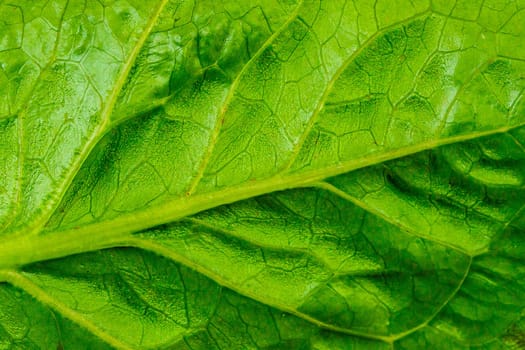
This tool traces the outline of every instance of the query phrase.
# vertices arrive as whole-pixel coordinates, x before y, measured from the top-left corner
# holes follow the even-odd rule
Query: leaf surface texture
[[[0,1],[0,331],[0,348],[143,349],[516,349],[524,345],[525,269],[525,188],[525,1],[414,1],[272,0],[215,2],[210,0],[104,1]]]

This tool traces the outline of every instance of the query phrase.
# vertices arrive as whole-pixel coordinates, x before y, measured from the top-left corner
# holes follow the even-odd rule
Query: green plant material
[[[525,1],[441,1],[245,0],[0,1],[0,349],[517,349],[524,348],[525,276]]]

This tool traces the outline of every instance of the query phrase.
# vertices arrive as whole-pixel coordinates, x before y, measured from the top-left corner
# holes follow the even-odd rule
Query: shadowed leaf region
[[[0,349],[522,349],[525,343],[525,202],[525,2],[521,0],[450,1],[270,0],[217,2],[212,0],[0,1]]]

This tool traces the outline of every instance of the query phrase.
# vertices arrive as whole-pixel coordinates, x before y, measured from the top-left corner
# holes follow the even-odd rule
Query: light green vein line
[[[215,126],[209,139],[208,147],[198,168],[197,173],[186,192],[190,195],[194,192],[197,186],[202,178],[213,153],[228,107],[232,100],[236,92],[236,89],[248,67],[257,59],[290,24],[292,22],[296,19],[303,4],[304,0],[301,0],[284,24],[279,28],[270,36],[250,59],[246,63],[236,77],[232,84],[219,112]]]
[[[452,300],[457,294],[460,290],[469,274],[472,264],[473,258],[471,257],[466,268],[462,277],[457,286],[442,304],[442,305],[433,312],[428,318],[428,319],[421,324],[406,331],[395,335],[393,337],[394,340],[398,340],[407,336],[427,326],[430,322],[436,318],[439,314]]]
[[[285,312],[292,314],[320,327],[329,330],[369,339],[379,340],[387,343],[393,341],[392,337],[371,334],[355,331],[348,329],[327,324],[286,305],[281,304],[277,299],[267,300],[263,300],[259,296],[240,290],[236,284],[225,279],[220,275],[197,264],[171,249],[166,247],[161,244],[155,243],[151,241],[138,238],[129,241],[133,247],[139,248],[159,254],[169,259],[182,264],[210,278],[222,286],[232,290],[240,294]]]
[[[216,226],[203,220],[192,217],[180,220],[183,222],[191,223],[203,229],[210,230],[226,237],[247,243],[252,246],[266,250],[275,251],[279,251],[299,255],[306,256],[322,265],[332,273],[334,272],[324,258],[313,250],[309,248],[288,247],[284,247],[267,243],[258,242],[257,240],[251,239],[249,235],[244,235],[234,230],[228,229],[218,226]]]
[[[18,288],[22,289],[43,304],[48,306],[54,310],[87,330],[103,341],[115,348],[125,350],[130,350],[134,348],[110,335],[95,325],[89,320],[82,315],[76,312],[52,296],[47,293],[32,281],[18,272],[14,271],[4,271],[0,274],[3,275],[7,282]]]
[[[433,236],[420,233],[416,231],[409,226],[405,225],[398,221],[396,221],[370,206],[366,203],[351,195],[328,183],[321,181],[311,184],[311,187],[313,187],[325,190],[335,195],[352,203],[388,223],[408,233],[413,236],[421,238],[437,243],[453,250],[457,251],[470,257],[472,254],[464,250],[460,247],[451,244],[445,241],[437,239]]]
[[[24,174],[23,170],[24,166],[24,161],[23,146],[25,137],[23,121],[30,103],[29,102],[34,93],[39,82],[51,66],[56,57],[56,52],[57,52],[62,30],[63,23],[65,14],[69,5],[69,0],[68,0],[65,5],[61,14],[55,42],[53,47],[52,54],[47,65],[42,69],[40,71],[34,85],[32,86],[31,91],[28,95],[29,96],[22,111],[18,114],[17,119],[18,150],[19,157],[18,158],[17,191],[15,205],[11,213],[11,218],[4,224],[4,228],[8,226],[16,219],[18,214],[20,211],[20,206],[22,203],[22,185]]]
[[[119,95],[124,85],[140,51],[143,47],[153,28],[161,14],[168,0],[162,0],[154,13],[149,20],[139,39],[133,48],[120,73],[107,103],[101,113],[101,118],[104,124],[101,126],[103,127],[108,123],[112,112],[117,101]]]
[[[293,164],[312,129],[320,114],[336,82],[355,59],[357,57],[375,41],[379,36],[384,34],[387,31],[413,21],[416,19],[429,13],[430,9],[426,9],[426,10],[402,21],[390,25],[377,31],[372,35],[355,51],[345,60],[330,79],[327,84],[326,88],[320,98],[318,103],[311,116],[300,138],[292,150],[290,158],[286,164],[282,169],[281,172],[286,172]]]
[[[491,241],[495,241],[505,234],[505,233],[509,227],[513,227],[512,225],[515,220],[520,218],[525,212],[525,202],[507,221],[502,228],[498,234],[493,237]],[[483,249],[479,251],[476,252],[476,255],[481,255],[489,252],[490,246],[488,246]],[[521,231],[521,228],[517,228],[520,229]]]
[[[107,102],[101,112],[101,123],[94,131],[87,140],[83,148],[64,176],[62,181],[55,191],[51,194],[50,199],[39,217],[32,223],[31,228],[24,233],[26,235],[36,235],[40,229],[50,217],[58,204],[65,194],[66,189],[68,188],[85,160],[98,141],[100,140],[105,133],[106,129],[109,129],[110,123],[109,119],[122,89],[139,53],[150,34],[159,17],[168,1],[169,0],[162,0],[148,22],[120,72],[114,87]]]
[[[448,120],[453,109],[456,105],[456,102],[461,98],[466,89],[470,87],[470,83],[475,79],[482,74],[482,71],[487,68],[490,62],[486,61],[479,65],[467,78],[461,85],[459,89],[456,92],[453,98],[450,102],[444,114],[443,115],[443,119],[440,124],[435,133],[434,137],[439,137],[445,128]]]
[[[180,197],[157,206],[153,206],[142,211],[124,214],[113,220],[94,223],[58,232],[35,236],[23,235],[3,240],[0,244],[0,268],[10,268],[34,262],[67,256],[73,254],[124,245],[131,233],[175,221],[190,215],[222,205],[235,202],[276,191],[309,186],[330,177],[346,173],[350,171],[419,152],[441,146],[506,132],[524,125],[520,124],[512,127],[506,127],[437,140],[432,140],[424,143],[352,160],[347,162],[311,171],[294,173],[286,176],[278,175],[267,180],[255,182],[247,182],[238,186],[229,187],[219,191]]]
[[[0,283],[4,283],[8,282],[8,274],[12,271],[10,270],[0,270]]]

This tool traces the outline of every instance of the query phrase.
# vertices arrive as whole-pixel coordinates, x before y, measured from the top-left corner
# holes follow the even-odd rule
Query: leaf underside
[[[452,1],[242,0],[217,2],[212,0],[0,1],[0,349],[525,349],[525,0]]]

